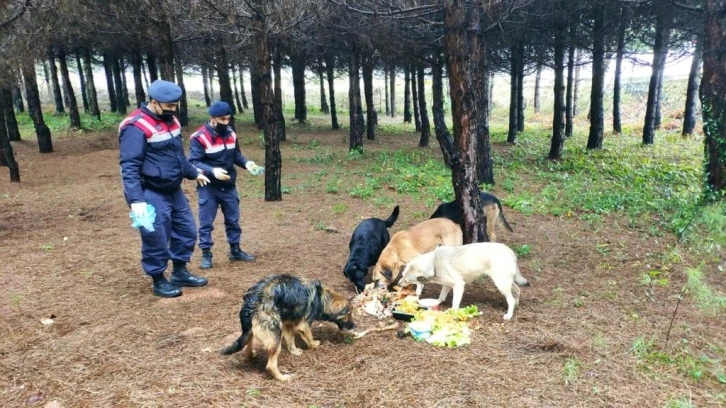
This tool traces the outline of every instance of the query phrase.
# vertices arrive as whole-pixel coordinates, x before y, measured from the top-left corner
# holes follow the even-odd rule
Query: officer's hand
[[[264,172],[264,168],[260,166],[256,165],[257,164],[253,161],[248,161],[245,166],[248,171],[253,175],[256,176]]]
[[[210,181],[206,176],[201,173],[199,173],[197,178],[196,181],[199,186],[204,186],[211,182]]]
[[[136,203],[132,203],[131,205],[131,209],[135,217],[140,218],[144,218],[147,214],[146,202],[138,202]]]
[[[224,181],[225,180],[229,180],[230,176],[228,175],[227,171],[221,168],[213,168],[213,174],[216,179]]]

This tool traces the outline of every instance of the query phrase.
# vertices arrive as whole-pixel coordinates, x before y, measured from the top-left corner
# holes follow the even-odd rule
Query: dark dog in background
[[[496,225],[501,224],[509,231],[514,232],[504,216],[501,203],[497,197],[489,193],[481,192],[480,197],[482,204],[482,208],[487,220],[486,230],[491,242],[496,242]],[[460,212],[460,206],[458,202],[454,201],[441,204],[431,216],[430,219],[437,218],[447,218],[461,226],[462,224],[462,218]]]
[[[292,355],[301,355],[302,351],[295,346],[295,335],[299,333],[309,349],[316,349],[320,343],[313,338],[310,325],[315,320],[334,322],[340,330],[352,330],[355,326],[352,317],[352,311],[348,299],[328,288],[316,280],[310,281],[286,274],[269,276],[259,281],[245,293],[239,316],[243,333],[234,343],[221,351],[221,355],[230,355],[245,348],[246,357],[251,358],[255,356],[255,341],[262,344],[268,355],[267,370],[276,380],[289,381],[290,375],[282,375],[278,368],[278,358],[283,341]]]
[[[383,249],[387,246],[390,241],[390,235],[388,229],[393,226],[397,219],[399,214],[399,206],[396,206],[388,219],[383,220],[376,218],[369,218],[361,222],[354,231],[349,244],[349,248],[350,254],[343,271],[344,275],[354,284],[358,293],[364,291],[365,280],[369,267],[375,265]]]

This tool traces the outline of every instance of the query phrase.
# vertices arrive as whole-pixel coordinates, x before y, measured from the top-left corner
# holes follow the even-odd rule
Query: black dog
[[[355,229],[349,244],[350,255],[344,268],[343,273],[355,286],[358,293],[364,290],[365,284],[365,278],[368,272],[369,267],[375,265],[382,251],[390,241],[390,235],[387,229],[393,226],[397,219],[399,214],[399,206],[397,205],[388,219],[384,220],[376,218],[369,218],[362,221]]]
[[[489,193],[481,192],[480,197],[482,204],[482,208],[487,220],[486,230],[489,237],[492,242],[496,242],[496,234],[495,227],[500,221],[510,232],[514,232],[504,216],[501,203],[498,198]],[[458,202],[454,201],[441,204],[431,216],[430,219],[435,218],[447,218],[461,226],[462,224],[462,219]]]

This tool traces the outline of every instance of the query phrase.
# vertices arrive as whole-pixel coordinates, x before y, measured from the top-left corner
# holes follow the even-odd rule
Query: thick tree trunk
[[[430,133],[430,125],[427,110],[426,100],[424,96],[425,95],[424,72],[423,65],[417,65],[417,84],[419,99],[419,110],[421,118],[421,134],[419,143],[419,147],[426,147],[429,145]]]
[[[146,97],[143,86],[142,77],[142,59],[141,55],[139,51],[134,51],[132,54],[132,67],[135,89],[136,107],[139,108],[144,101],[145,103]]]
[[[694,40],[695,44],[695,48],[688,81],[686,101],[684,114],[682,135],[684,136],[691,135],[695,129],[696,119],[696,104],[698,96],[698,91],[703,53],[703,38],[700,36],[695,36]]]
[[[354,48],[349,57],[349,107],[350,129],[349,136],[350,140],[349,147],[349,151],[358,150],[362,150],[363,146],[364,121],[362,113],[360,86],[359,51],[354,44]]]
[[[279,141],[286,141],[286,124],[283,112],[281,82],[281,78],[282,56],[279,47],[274,52],[273,68],[274,72],[274,94],[275,110],[276,114],[279,114],[278,121],[279,126],[278,137]]]
[[[539,114],[541,110],[541,104],[540,85],[542,69],[542,63],[537,63],[535,78],[534,102],[534,112]]]
[[[465,244],[489,240],[484,227],[484,219],[477,181],[478,138],[477,101],[477,84],[481,79],[480,64],[481,58],[480,53],[486,53],[484,46],[477,36],[480,25],[479,13],[471,11],[476,7],[468,8],[465,2],[454,0],[444,0],[444,18],[446,37],[446,47],[454,129],[455,152],[452,169],[452,179],[456,200],[461,206],[463,240]],[[485,89],[479,89],[480,93]]]
[[[73,129],[81,129],[81,120],[77,105],[77,102],[70,78],[67,64],[66,55],[64,50],[61,46],[58,53],[59,66],[62,79],[64,93],[68,96],[68,108],[70,115],[70,127]]]
[[[209,88],[208,86],[210,99],[212,102],[215,101],[214,88],[214,69],[210,68],[208,72]]]
[[[656,97],[657,102],[655,107],[654,122],[654,127],[657,131],[661,126],[661,109],[663,97],[662,99],[663,78],[665,69],[665,59],[664,64],[660,72],[658,80],[657,99]],[[667,49],[665,53],[667,56]]]
[[[202,64],[201,68],[201,72],[203,83],[203,90],[206,107],[210,107],[211,103],[209,92],[208,81],[208,73],[207,66],[203,64]]]
[[[55,54],[51,49],[49,60],[50,74],[53,92],[56,113],[59,114],[65,113],[63,95],[61,91],[60,83],[58,79],[58,75]]]
[[[11,182],[20,182],[20,178],[19,167],[15,159],[13,149],[6,130],[5,115],[0,114],[0,148],[2,155],[2,165],[8,167]],[[6,106],[6,98],[0,98],[0,113],[8,110],[9,109],[12,113],[12,103],[10,106]],[[9,89],[2,88],[0,91],[3,95],[12,93]]]
[[[126,107],[131,107],[130,100],[128,90],[126,75],[126,71],[127,65],[124,57],[119,57],[119,66],[122,83],[123,94]]]
[[[127,107],[124,95],[122,79],[121,75],[121,71],[119,63],[118,58],[112,56],[110,63],[113,76],[115,90],[116,102],[117,111],[122,114],[127,114]]]
[[[518,95],[518,71],[519,73],[518,65],[519,61],[517,55],[518,53],[516,45],[511,47],[510,68],[510,96],[509,119],[508,135],[507,142],[512,144],[516,142],[516,137],[518,125],[518,104],[519,100]]]
[[[0,116],[4,116],[5,126],[7,130],[6,135],[9,141],[19,141],[21,140],[13,105],[12,90],[5,88],[0,88],[0,97],[2,100],[3,108],[4,112],[0,112]]]
[[[574,129],[574,124],[573,120],[574,116],[574,102],[573,98],[574,72],[574,68],[575,62],[574,58],[575,52],[575,46],[571,44],[568,48],[567,82],[566,83],[565,110],[565,124],[564,137],[571,137]],[[574,31],[575,29],[574,24],[570,26],[570,34],[572,40],[574,37]]]
[[[155,55],[151,53],[147,53],[146,56],[147,65],[149,73],[149,78],[151,83],[159,79],[159,71],[157,61],[157,59]]]
[[[252,99],[254,120],[257,125],[259,130],[263,130],[265,125],[262,120],[262,110],[263,108],[260,101],[260,86],[259,82],[261,77],[265,73],[259,73],[256,71],[258,64],[256,61],[250,68],[251,93]]]
[[[54,94],[53,89],[51,85],[50,79],[49,66],[48,61],[44,60],[42,62],[44,76],[44,80],[47,94],[49,98],[54,98]]]
[[[598,149],[602,148],[604,133],[603,90],[604,86],[605,66],[604,56],[605,52],[604,46],[605,34],[604,24],[605,14],[604,6],[596,6],[595,10],[594,29],[592,82],[590,116],[590,130],[587,145],[587,149]]]
[[[565,120],[566,108],[564,99],[565,95],[564,82],[564,57],[566,46],[566,26],[560,26],[555,32],[555,63],[554,100],[553,129],[550,151],[548,157],[548,159],[557,160],[561,158],[565,135]]]
[[[412,117],[410,96],[411,98],[410,81],[409,66],[407,63],[404,67],[404,81],[405,85],[404,92],[404,123],[411,123]]]
[[[111,60],[113,59],[111,55],[107,53],[103,53],[103,61],[104,67],[110,107],[111,112],[118,112],[116,93],[114,83],[114,79]]]
[[[188,105],[187,95],[186,88],[184,82],[183,68],[180,57],[173,60],[174,61],[177,84],[182,90],[182,95],[180,100],[179,109],[179,121],[182,126],[186,126],[189,124]],[[234,127],[234,120],[229,123]]]
[[[318,57],[318,71],[320,87],[320,98],[321,113],[329,115],[330,111],[325,92],[324,79],[324,68],[322,58]]]
[[[87,48],[83,50],[83,68],[85,72],[87,89],[87,93],[89,104],[89,113],[93,116],[100,120],[100,110],[98,104],[97,92],[93,75],[93,71],[91,63],[91,59],[89,50]]]
[[[376,119],[377,113],[376,114],[373,98],[373,58],[372,53],[365,52],[363,56],[363,62],[362,66],[364,86],[364,91],[366,103],[366,134],[367,140],[375,140],[375,130],[377,118]]]
[[[235,103],[229,75],[229,65],[225,48],[223,46],[219,46],[216,55],[216,67],[219,85],[219,93],[220,100],[229,104],[232,111],[232,116],[230,123],[233,129],[235,128],[234,123],[235,122],[234,118],[236,111]]]
[[[89,113],[89,104],[87,96],[86,82],[84,73],[82,67],[81,58],[79,53],[75,53],[76,61],[81,90],[82,105],[84,110],[84,113],[87,114]]]
[[[579,94],[580,72],[580,57],[579,52],[577,49],[575,52],[575,70],[573,90],[573,94],[572,113],[573,117],[577,117],[579,114],[579,107],[578,103],[579,99]]]
[[[517,67],[518,68],[517,77],[517,96],[518,100],[517,105],[517,132],[524,132],[525,113],[524,94],[523,90],[524,72],[524,45],[520,44],[518,52],[518,59],[519,59]]]
[[[244,77],[244,68],[242,64],[239,64],[240,82],[240,89],[242,104],[243,109],[249,109],[248,106],[248,100],[246,96],[245,84]]]
[[[492,111],[493,107],[493,94],[494,84],[495,74],[493,70],[490,70],[489,83],[488,91],[487,95],[488,99],[488,104],[487,109],[488,115],[490,115]]]
[[[388,69],[385,65],[384,68],[384,77],[385,99],[385,108],[386,116],[390,116],[390,107],[389,88]]]
[[[434,126],[437,140],[441,149],[445,164],[448,168],[452,168],[452,157],[454,153],[453,139],[448,129],[445,121],[443,87],[442,59],[437,56],[434,60],[432,67],[432,84],[433,104],[432,106]]]
[[[162,80],[173,82],[175,81],[174,74],[174,51],[170,24],[168,21],[164,24],[164,28],[161,32],[160,41],[160,55],[161,69],[160,76]]]
[[[706,182],[705,189],[710,198],[723,198],[726,191],[726,75],[723,68],[726,64],[726,0],[705,0],[705,36],[703,66],[703,76],[701,84],[701,101],[705,139],[705,155],[706,159],[705,170]]]
[[[389,83],[390,91],[389,89],[390,99],[390,111],[391,117],[395,118],[397,113],[396,110],[396,102],[395,97],[396,91],[395,93],[396,68],[394,64],[391,64],[389,69],[390,69],[389,77],[390,85]]]
[[[230,64],[231,68],[231,73],[233,85],[234,97],[236,104],[238,113],[243,113],[244,111],[241,102],[238,87],[237,81],[236,64],[232,63]]]
[[[414,119],[415,129],[417,132],[421,131],[421,122],[419,110],[420,103],[419,100],[416,70],[415,65],[411,65],[411,69],[410,73],[411,77],[412,100],[413,108]]]
[[[150,84],[149,85],[149,80],[147,74],[147,70],[143,61],[143,57],[141,56],[140,55],[141,61],[141,69],[145,86],[145,90],[148,91]]]
[[[335,130],[340,129],[337,116],[337,109],[335,101],[334,74],[334,58],[326,55],[326,75],[327,77],[330,102],[330,111],[331,115],[332,129]]]
[[[21,68],[24,81],[29,115],[32,118],[37,137],[39,150],[40,153],[51,153],[53,150],[51,133],[44,121],[39,92],[36,79],[35,67],[33,63],[27,63]]]
[[[654,140],[656,125],[656,111],[659,104],[659,89],[668,48],[668,42],[671,30],[669,21],[664,10],[659,10],[656,25],[655,41],[653,55],[652,73],[649,86],[648,98],[646,106],[645,121],[643,129],[643,144],[653,144]],[[660,8],[668,8],[666,0],[661,0]]]
[[[16,82],[12,85],[12,94],[13,102],[14,106],[18,113],[23,113],[25,110],[21,88],[23,86],[22,81],[22,77],[17,70],[13,70],[14,78]]]
[[[252,72],[253,77],[252,82],[257,89],[253,94],[257,93],[259,107],[254,107],[256,113],[259,109],[260,120],[263,125],[263,130],[265,142],[265,201],[282,201],[281,177],[282,163],[279,140],[281,128],[280,119],[282,115],[275,102],[272,88],[270,43],[263,18],[258,15],[252,19],[255,34],[256,56],[255,66]]]
[[[291,54],[291,59],[293,82],[295,105],[295,119],[300,123],[305,123],[307,119],[306,92],[305,87],[305,80],[306,54],[303,52],[296,52]]]
[[[613,132],[618,134],[622,132],[621,117],[621,82],[622,62],[624,53],[625,41],[625,31],[627,24],[627,10],[626,6],[621,6],[619,23],[616,56],[616,64],[614,76],[613,105]]]
[[[489,85],[490,71],[487,53],[483,52],[479,54],[480,59],[479,64],[479,73],[480,83],[475,83],[476,87],[476,98],[477,104],[476,108],[478,125],[477,126],[477,135],[478,139],[477,144],[477,184],[485,183],[484,184],[494,185],[493,160],[491,156],[491,150],[489,130]]]

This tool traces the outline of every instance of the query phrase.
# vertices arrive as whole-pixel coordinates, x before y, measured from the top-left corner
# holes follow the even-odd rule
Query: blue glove
[[[145,203],[146,208],[145,215],[142,210],[140,215],[137,211],[132,211],[128,214],[132,220],[132,227],[137,229],[142,226],[149,231],[153,232],[154,230],[153,224],[155,220],[156,216],[155,209],[151,204]]]

